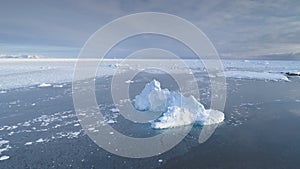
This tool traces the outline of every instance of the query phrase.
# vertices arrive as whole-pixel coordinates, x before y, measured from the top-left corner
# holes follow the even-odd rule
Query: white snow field
[[[224,113],[216,110],[206,110],[203,105],[196,100],[193,96],[185,97],[179,92],[172,92],[167,89],[161,89],[160,82],[154,79],[146,85],[140,94],[135,97],[135,108],[142,111],[149,110],[153,112],[161,112],[162,114],[158,119],[152,122],[151,127],[153,128],[160,129],[169,128],[197,123],[201,125],[209,125],[222,122],[224,119]]]
[[[77,59],[44,59],[0,59],[0,94],[5,93],[7,89],[34,86],[34,85],[44,87],[46,83],[48,87],[54,87],[58,84],[72,81],[75,66]],[[287,81],[287,75],[284,73],[293,72],[300,72],[300,61],[277,61],[255,60],[222,60],[224,67],[226,77],[230,78],[234,78],[262,80]],[[122,60],[118,59],[105,59],[98,68],[97,76],[109,76],[114,74],[120,66],[124,70],[141,70],[145,69],[140,65],[144,62],[149,60],[137,60],[131,61],[132,65],[121,64]],[[185,68],[180,67],[175,61],[173,65],[171,60],[160,60],[156,62],[161,66],[165,66],[167,70],[172,70],[173,74],[175,72],[182,73]],[[200,60],[183,60],[188,67],[194,72],[205,72],[205,68]],[[128,79],[126,83],[130,83],[132,79]],[[154,70],[145,70],[149,72]],[[95,62],[95,59],[90,61]]]

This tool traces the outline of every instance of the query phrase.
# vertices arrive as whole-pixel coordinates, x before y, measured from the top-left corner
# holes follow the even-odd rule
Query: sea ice
[[[140,94],[135,97],[135,108],[138,110],[144,111],[148,110],[154,112],[162,112],[162,115],[157,119],[152,122],[151,127],[159,129],[169,128],[196,123],[202,125],[208,125],[222,122],[224,119],[224,114],[219,111],[210,109],[206,110],[203,105],[196,100],[194,96],[185,97],[179,92],[171,92],[167,89],[161,89],[160,82],[154,80],[147,84]]]
[[[131,80],[127,80],[126,82],[125,80],[125,83],[130,84],[130,83],[134,83],[135,82]]]
[[[4,152],[9,150],[11,147],[9,144],[9,141],[7,140],[0,140],[0,155]],[[0,158],[0,162],[2,157],[3,157],[3,158],[7,156],[3,156],[1,157]],[[1,160],[6,160],[7,159],[3,159]]]
[[[4,90],[2,90],[1,89],[0,94],[4,94],[8,92]]]
[[[58,84],[52,86],[55,88],[60,88],[64,87],[64,85]]]
[[[300,76],[300,72],[298,71],[291,71],[284,73],[289,76]]]
[[[36,143],[48,142],[50,140],[41,138],[37,140],[36,139]]]
[[[78,138],[78,136],[82,133],[79,131],[77,132],[69,132],[68,135],[68,139],[77,138]]]
[[[43,59],[23,59],[1,60],[0,65],[0,82],[1,80],[0,90],[6,90],[15,88],[26,87],[33,88],[33,85],[37,86],[42,83],[53,84],[53,88],[60,86],[55,84],[60,84],[68,82],[72,82],[74,70],[77,59],[53,59],[45,58]],[[291,61],[275,61],[253,60],[222,60],[223,65],[225,70],[232,71],[239,71],[246,74],[249,72],[276,72],[283,75],[290,76],[299,74],[300,70],[300,62],[295,60]],[[143,69],[143,64],[146,59],[132,61],[130,65],[117,64],[123,60],[115,59],[104,59],[99,67],[101,70],[97,71],[96,77],[105,77],[112,76],[121,66],[122,72],[129,70],[129,69],[143,71],[147,73],[160,74],[164,74],[164,72],[156,69]],[[205,73],[205,68],[203,64],[200,60],[189,59],[184,61],[189,68],[195,72],[200,72]],[[158,62],[167,67],[165,68],[175,72],[176,73],[181,73],[186,68],[179,65],[174,66],[173,64],[165,64],[163,62],[170,63],[170,60],[155,60],[153,61]],[[127,83],[131,83],[131,81],[127,81]],[[290,75],[285,73],[290,72]],[[90,63],[94,62],[92,59]],[[150,63],[153,60],[149,60]]]
[[[0,147],[1,149],[2,145],[8,144],[10,142],[7,140],[0,140]],[[0,151],[0,155],[1,153],[2,148]]]
[[[110,111],[114,113],[121,111],[117,108],[111,108]]]
[[[116,121],[112,119],[109,119],[107,122],[107,124],[111,124],[116,123]]]
[[[32,145],[34,143],[32,142],[27,142],[23,145]]]
[[[80,126],[80,125],[81,124],[78,123],[74,124],[75,127]]]
[[[48,83],[43,83],[37,86],[40,88],[47,87],[51,87],[52,85]]]
[[[11,157],[5,155],[0,157],[0,161],[2,161],[6,160],[10,158]]]
[[[225,77],[229,78],[246,79],[254,79],[261,80],[278,81],[289,81],[289,80],[284,74],[276,73],[262,72],[244,71],[234,71],[230,70],[232,71],[225,71],[224,73]],[[223,76],[220,74],[218,74],[218,76]]]

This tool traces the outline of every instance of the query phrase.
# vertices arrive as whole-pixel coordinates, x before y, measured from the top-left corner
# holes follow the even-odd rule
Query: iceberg
[[[166,107],[167,96],[171,94],[170,93],[168,89],[161,89],[160,84],[161,83],[155,80],[154,80],[144,86],[145,87],[140,94],[135,97],[135,108],[138,110],[145,111],[147,110],[155,112],[160,112],[165,111]]]
[[[208,125],[219,123],[224,121],[224,113],[219,111],[210,109],[206,110],[202,104],[196,100],[196,98],[192,95],[187,97],[183,96],[183,94],[179,92],[172,92],[167,89],[161,89],[160,82],[155,79],[145,85],[145,87],[140,94],[135,97],[135,103],[134,105],[136,109],[141,111],[160,112],[162,113],[160,117],[152,122],[151,123],[151,127],[157,129],[173,128],[174,127],[193,124]]]

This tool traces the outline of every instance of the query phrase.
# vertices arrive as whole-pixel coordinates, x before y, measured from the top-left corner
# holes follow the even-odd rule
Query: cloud
[[[80,48],[89,37],[93,33],[103,25],[121,16],[138,12],[142,12],[149,11],[170,13],[187,19],[199,27],[211,40],[215,45],[218,51],[224,55],[236,55],[234,56],[265,54],[281,52],[295,52],[299,51],[300,37],[300,1],[294,0],[287,1],[283,0],[265,0],[261,1],[257,0],[234,0],[230,1],[222,0],[216,0],[212,1],[206,0],[191,0],[187,1],[175,0],[166,1],[156,0],[101,1],[93,0],[84,1],[76,0],[47,1],[29,0],[25,2],[21,0],[2,1],[0,8],[0,15],[5,17],[0,17],[0,42],[6,44],[19,44],[65,46],[70,46]]]

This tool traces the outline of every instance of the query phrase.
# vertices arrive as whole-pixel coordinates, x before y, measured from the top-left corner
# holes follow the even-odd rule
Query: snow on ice
[[[147,84],[140,94],[135,97],[135,108],[138,110],[143,111],[162,112],[162,114],[159,118],[152,122],[151,127],[158,129],[170,128],[179,126],[188,125],[195,123],[202,125],[208,125],[222,122],[224,119],[224,113],[216,110],[206,110],[203,105],[196,100],[194,96],[185,97],[179,92],[172,92],[167,89],[161,89],[159,81],[154,80]]]

